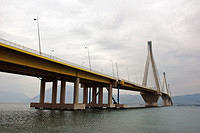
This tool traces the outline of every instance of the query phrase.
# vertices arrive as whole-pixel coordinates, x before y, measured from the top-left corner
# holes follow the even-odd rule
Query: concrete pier
[[[60,104],[63,105],[65,104],[66,88],[66,81],[65,80],[61,80],[61,85],[60,98]]]
[[[60,101],[60,103],[56,103],[57,99],[57,84],[58,80],[57,79],[53,80],[52,91],[52,96],[51,103],[46,103],[44,102],[45,94],[45,87],[46,81],[45,79],[41,79],[40,92],[40,102],[38,103],[31,103],[30,107],[34,107],[38,109],[56,109],[73,110],[84,110],[86,105],[78,102],[79,98],[79,86],[80,78],[77,77],[74,82],[74,89],[73,104],[65,104],[65,100],[66,86],[66,82],[63,78],[61,81]],[[87,101],[85,97],[85,101],[87,105]],[[85,92],[85,96],[87,97],[87,95]],[[86,89],[85,91],[87,91]]]
[[[76,79],[74,83],[74,94],[73,107],[74,110],[81,109],[79,110],[85,109],[85,104],[80,104],[78,100],[79,100],[79,86],[80,78],[78,77],[76,77]]]
[[[154,107],[159,105],[157,103],[160,96],[159,94],[149,93],[141,93],[141,95],[145,102],[145,106],[150,107]]]
[[[87,106],[87,108],[95,108],[99,109],[108,108],[113,108],[120,109],[127,108],[129,107],[125,104],[113,104],[113,99],[112,94],[113,90],[113,86],[114,85],[110,84],[106,86],[108,94],[108,103],[103,103],[103,90],[104,86],[100,85],[93,85],[93,86],[86,84],[82,84],[83,90],[83,103],[79,103],[79,89],[80,80],[82,80],[78,77],[74,79],[74,89],[73,100],[73,104],[67,104],[65,103],[66,89],[66,80],[62,79],[59,80],[61,80],[60,103],[56,103],[57,97],[57,84],[58,80],[56,79],[53,80],[52,91],[52,96],[51,103],[46,103],[44,102],[45,94],[45,85],[47,81],[45,79],[41,79],[40,92],[40,99],[39,103],[31,103],[31,107],[33,107],[41,109],[52,109],[71,110],[85,110]],[[158,106],[157,104],[158,98],[159,100],[160,95],[156,93],[140,93],[143,98],[145,102],[145,106],[148,107],[153,107]],[[165,107],[173,104],[169,103],[172,101],[165,95],[162,96]],[[92,88],[92,101],[90,104],[88,101],[88,87]],[[97,101],[97,97],[98,95],[98,99]]]
[[[52,109],[71,110],[85,110],[87,106],[87,108],[96,108],[100,109],[105,108],[115,108],[117,109],[128,108],[128,106],[124,104],[113,104],[113,96],[112,98],[113,85],[109,83],[109,86],[106,86],[108,93],[108,103],[103,104],[103,86],[100,85],[92,86],[85,84],[81,85],[83,88],[83,103],[79,103],[79,90],[80,78],[76,77],[74,81],[74,89],[73,100],[73,104],[67,104],[65,103],[66,89],[66,80],[62,79],[61,80],[60,103],[56,103],[57,97],[57,84],[58,80],[56,79],[53,80],[52,91],[52,96],[51,103],[46,103],[44,102],[45,94],[45,85],[47,81],[45,79],[41,79],[40,92],[40,102],[38,103],[31,103],[31,107],[33,107],[41,109]],[[145,106],[148,107],[153,107],[158,106],[157,104],[158,98],[159,100],[160,95],[156,93],[140,93],[143,98],[145,102]],[[173,104],[169,103],[172,101],[165,95],[162,96],[165,107]],[[92,89],[92,101],[90,104],[88,101],[88,88],[91,87]],[[97,95],[98,97],[98,104],[97,101]]]
[[[45,87],[46,83],[44,79],[41,79],[40,92],[40,104],[44,104],[45,94]]]
[[[74,95],[73,99],[74,97],[73,102],[74,104],[78,104],[79,90],[79,80],[81,79],[77,78],[76,79],[74,83]]]
[[[163,94],[161,97],[163,102],[163,106],[172,106],[173,104],[171,98],[167,95]]]
[[[57,81],[56,78],[53,82],[52,89],[52,104],[56,104],[57,96]]]
[[[116,105],[112,104],[112,84],[110,84],[108,88],[108,107],[110,108],[114,108],[115,106]]]
[[[97,102],[96,103],[97,99],[97,94],[96,96],[97,92],[97,87],[95,85],[92,89],[92,105],[95,105]]]
[[[103,104],[103,87],[101,87],[103,86],[99,87],[99,91],[98,100],[99,107],[100,106]]]
[[[88,103],[88,86],[86,85],[84,85],[83,90],[83,104],[87,105]]]

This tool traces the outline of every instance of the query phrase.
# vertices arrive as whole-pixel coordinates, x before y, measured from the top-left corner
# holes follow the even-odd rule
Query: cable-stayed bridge
[[[152,51],[152,43],[150,40],[148,43],[148,54],[145,68],[144,77],[143,81],[141,85],[139,84],[121,79],[93,70],[87,68],[52,56],[23,46],[0,38],[0,71],[10,73],[31,76],[36,77],[41,79],[40,92],[40,99],[38,103],[31,103],[31,107],[46,109],[68,109],[73,110],[91,108],[126,108],[128,105],[120,104],[119,95],[119,89],[134,91],[140,92],[145,102],[145,106],[158,106],[157,102],[160,96],[162,98],[164,106],[172,106],[172,101],[170,96],[171,94],[167,82],[165,72],[162,84],[161,85],[156,66]],[[65,104],[66,90],[66,83],[73,82],[74,86],[73,103],[71,104]],[[47,82],[52,82],[52,98],[51,103],[47,103],[44,101],[45,95],[45,86]],[[105,105],[103,102],[103,88],[106,88],[108,95],[108,101]],[[57,97],[58,81],[61,81],[60,101],[61,102],[57,103]],[[79,103],[79,91],[80,87],[83,88],[83,103]],[[118,89],[118,97],[116,101],[113,97],[113,89]]]

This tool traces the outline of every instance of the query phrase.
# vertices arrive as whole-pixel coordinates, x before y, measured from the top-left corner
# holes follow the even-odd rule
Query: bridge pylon
[[[163,106],[169,106],[173,105],[172,98],[171,100],[170,94],[169,85],[167,83],[166,74],[167,73],[163,72],[163,76],[162,89],[162,95],[161,95],[163,102]],[[165,94],[165,90],[166,88],[166,92]]]
[[[145,102],[145,105],[148,106],[158,106],[157,102],[159,98],[161,92],[160,91],[160,86],[158,74],[155,62],[153,55],[152,48],[152,41],[148,41],[148,53],[146,62],[145,67],[144,75],[142,85],[145,87],[147,87],[147,83],[149,71],[149,67],[152,67],[153,75],[153,76],[155,83],[157,91],[157,93],[145,93],[141,92],[141,96],[142,96]]]

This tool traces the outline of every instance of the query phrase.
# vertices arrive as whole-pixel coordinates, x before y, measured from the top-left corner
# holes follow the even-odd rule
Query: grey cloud
[[[77,26],[70,30],[69,29],[70,34],[74,34],[74,36],[76,36],[78,38],[82,37],[83,39],[86,38],[86,39],[91,37],[92,32],[89,30],[90,29],[83,25],[77,25]]]
[[[32,19],[39,14],[40,20],[40,24],[42,44],[42,48],[43,52],[49,53],[51,49],[55,50],[53,55],[88,67],[87,51],[84,47],[85,43],[90,48],[91,58],[93,68],[112,74],[111,63],[110,59],[119,64],[120,76],[127,78],[127,69],[128,67],[131,79],[135,81],[137,76],[138,80],[141,82],[143,76],[144,68],[147,52],[147,48],[146,44],[148,40],[153,40],[153,50],[159,72],[161,77],[162,71],[166,71],[168,75],[168,79],[172,84],[174,95],[191,93],[189,87],[195,93],[200,92],[197,88],[199,84],[197,79],[200,75],[198,70],[200,66],[199,61],[200,56],[199,33],[199,0],[195,0],[187,1],[183,0],[169,1],[165,0],[163,1],[155,0],[151,1],[139,0],[104,0],[100,1],[94,0],[82,0],[76,1],[72,0],[66,1],[62,0],[58,1],[37,0],[33,1],[20,0],[16,1],[8,0],[3,0],[0,6],[0,37],[25,45],[34,49],[38,49],[37,34],[36,24]],[[20,84],[21,91],[27,94],[30,92],[24,89],[26,85]],[[0,86],[0,89],[4,87],[11,91],[8,86]],[[6,80],[0,80],[0,82],[9,82],[9,78]],[[34,95],[37,91],[32,91]],[[0,74],[4,76],[7,74]],[[26,79],[29,81],[33,79]]]

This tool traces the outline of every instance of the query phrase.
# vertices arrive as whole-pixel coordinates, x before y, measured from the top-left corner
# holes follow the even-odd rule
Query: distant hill
[[[200,94],[191,94],[191,95],[177,96],[173,96],[172,99],[174,103],[174,105],[200,105]]]
[[[200,94],[192,94],[192,95],[174,96],[172,98],[174,106],[175,105],[200,105]],[[144,105],[144,102],[141,96],[139,95],[124,94],[120,94],[120,103],[122,104],[126,104],[135,106],[140,105]],[[66,103],[72,103],[73,101],[73,87],[71,86],[67,86],[66,99]],[[45,101],[50,102],[51,100],[51,89],[48,89],[46,92],[46,94]],[[83,97],[83,89],[80,89],[79,96],[80,94],[79,101],[81,104]],[[108,98],[107,93],[104,93],[103,103],[107,103]],[[35,97],[30,101],[36,102],[39,101],[39,95]],[[58,89],[57,98],[58,96],[57,102],[59,102],[60,94],[60,89]],[[159,104],[161,105],[162,103],[161,97],[159,100]],[[113,96],[117,101],[116,95],[113,95]]]
[[[21,103],[38,102],[39,100],[39,95],[31,99],[24,95],[25,94],[14,92],[6,92],[2,91],[1,93],[0,91],[0,103]],[[172,98],[174,105],[200,105],[200,94],[192,94],[192,95],[174,96]],[[141,96],[139,95],[124,94],[120,94],[120,103],[122,104],[126,104],[135,106],[139,105],[144,105],[144,102]],[[73,101],[73,87],[69,85],[67,85],[66,94],[66,103],[72,103]],[[45,98],[45,102],[51,102],[51,89],[47,89],[46,92]],[[80,89],[79,93],[80,93],[79,101],[81,104],[83,97],[83,89]],[[104,103],[107,103],[108,97],[106,91],[104,94]],[[59,104],[60,94],[60,89],[58,89],[57,97],[57,101]],[[113,95],[113,96],[117,101],[116,95]],[[160,105],[162,102],[160,99],[159,101]]]
[[[7,92],[1,91],[0,94],[0,103],[26,103],[30,102],[30,98],[26,96],[22,93],[14,92]]]

